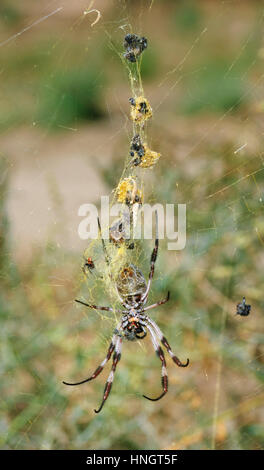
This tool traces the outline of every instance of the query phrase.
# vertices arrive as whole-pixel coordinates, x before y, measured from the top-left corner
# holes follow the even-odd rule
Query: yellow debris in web
[[[150,149],[148,147],[146,144],[143,144],[144,150],[144,155],[143,155],[140,163],[139,166],[143,168],[149,168],[155,165],[161,156],[161,154]]]
[[[137,190],[137,185],[135,180],[133,178],[129,177],[122,180],[120,182],[117,188],[117,198],[118,202],[123,203],[127,203],[132,204],[136,202],[141,203],[142,201],[142,191],[138,189]]]
[[[140,97],[130,99],[131,107],[131,111],[130,115],[132,120],[137,123],[139,123],[143,122],[152,117],[152,109],[147,99],[142,96],[138,96]]]

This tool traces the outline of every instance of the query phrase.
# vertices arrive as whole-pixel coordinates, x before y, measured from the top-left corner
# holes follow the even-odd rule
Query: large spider
[[[180,367],[186,367],[189,363],[189,359],[183,364],[172,351],[170,346],[167,340],[158,326],[145,312],[151,309],[166,303],[170,296],[169,291],[166,298],[151,305],[145,307],[148,297],[154,273],[155,263],[157,258],[159,241],[158,235],[157,212],[156,215],[156,234],[155,245],[151,257],[148,284],[139,268],[132,264],[125,265],[120,271],[116,280],[116,286],[118,297],[125,310],[117,310],[121,315],[121,319],[114,333],[105,358],[90,377],[77,383],[73,383],[63,382],[64,384],[72,386],[80,385],[96,378],[102,371],[107,362],[109,361],[113,353],[113,361],[111,371],[106,382],[102,401],[98,410],[94,410],[96,414],[100,412],[110,393],[117,364],[120,360],[121,356],[121,349],[123,338],[132,341],[137,339],[142,340],[147,334],[147,329],[150,333],[152,342],[155,351],[162,363],[161,375],[162,393],[156,398],[151,398],[143,395],[144,398],[152,401],[156,401],[162,398],[168,392],[168,378],[164,354],[159,342],[163,344],[176,365]],[[88,304],[80,300],[75,301],[89,308],[105,311],[113,312],[113,308]],[[107,264],[109,265],[110,261],[106,251],[106,248],[102,237],[102,242]],[[101,233],[100,221],[98,221],[99,228]]]

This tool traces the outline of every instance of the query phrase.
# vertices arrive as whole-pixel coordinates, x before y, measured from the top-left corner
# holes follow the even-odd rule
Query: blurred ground
[[[0,250],[1,285],[0,292],[1,349],[1,398],[0,433],[3,448],[85,448],[89,449],[200,448],[245,449],[263,448],[263,366],[264,348],[263,325],[264,246],[263,65],[263,4],[258,1],[235,1],[221,4],[216,1],[154,1],[151,9],[142,1],[96,1],[92,7],[100,10],[103,18],[92,28],[93,14],[83,16],[88,2],[51,1],[41,7],[32,0],[25,0],[21,6],[14,1],[2,1],[0,8],[1,99],[0,122],[1,139]],[[184,252],[168,254],[162,242],[151,299],[160,299],[169,288],[172,294],[170,305],[158,310],[153,316],[164,330],[177,355],[183,360],[189,356],[192,366],[182,371],[169,364],[170,389],[167,397],[155,404],[143,401],[141,394],[160,387],[160,366],[147,341],[142,345],[126,343],[111,395],[101,415],[95,416],[92,409],[99,404],[106,374],[93,383],[69,390],[60,384],[62,380],[87,376],[103,355],[111,334],[112,322],[103,320],[95,313],[76,308],[72,301],[83,284],[80,272],[82,253],[88,244],[78,238],[78,207],[85,202],[98,202],[101,195],[110,193],[120,178],[131,130],[128,115],[129,81],[113,47],[121,50],[127,23],[150,39],[150,44],[144,56],[142,73],[145,92],[155,110],[150,132],[153,147],[162,153],[163,157],[148,181],[149,197],[158,202],[187,203],[188,241]],[[248,318],[234,316],[236,305],[244,295],[253,308]],[[63,9],[17,36],[12,37],[59,7]],[[105,292],[98,292],[99,304],[108,305],[110,301]],[[146,273],[152,244],[148,244],[143,266]]]

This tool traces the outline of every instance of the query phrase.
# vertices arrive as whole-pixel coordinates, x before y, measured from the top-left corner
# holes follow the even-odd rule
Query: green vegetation
[[[150,301],[156,301],[171,291],[171,302],[153,312],[153,317],[164,331],[174,351],[183,361],[190,357],[190,366],[186,369],[177,369],[168,356],[169,392],[160,402],[150,403],[142,398],[142,394],[158,393],[160,389],[160,363],[153,351],[149,338],[142,344],[125,344],[111,394],[102,412],[96,416],[93,411],[100,402],[108,370],[95,380],[79,387],[67,388],[61,381],[87,377],[104,357],[114,324],[106,314],[105,321],[95,312],[75,305],[73,301],[80,292],[88,299],[89,293],[81,273],[82,254],[56,246],[53,239],[35,248],[30,259],[19,261],[14,248],[9,210],[10,182],[16,163],[1,155],[0,162],[0,441],[3,449],[258,449],[264,447],[263,416],[264,382],[263,288],[264,282],[264,218],[263,113],[259,107],[263,99],[263,62],[260,52],[255,2],[246,2],[235,13],[240,35],[235,47],[229,49],[233,32],[224,34],[223,23],[229,32],[233,24],[229,12],[217,23],[218,2],[208,10],[201,6],[193,12],[188,1],[188,7],[177,20],[185,28],[175,27],[169,40],[160,34],[158,48],[144,57],[145,91],[153,101],[152,145],[163,154],[145,190],[154,202],[187,203],[187,247],[181,252],[167,252],[166,241],[161,241]],[[56,23],[54,17],[48,42],[32,34],[27,43],[16,43],[1,50],[3,71],[0,78],[4,95],[1,116],[3,136],[12,143],[17,137],[19,124],[26,126],[34,121],[50,128],[86,124],[88,131],[92,120],[101,132],[106,120],[100,119],[106,112],[105,93],[112,89],[122,112],[128,113],[127,100],[121,101],[125,77],[120,75],[111,82],[110,59],[99,46],[108,40],[95,26],[91,33],[86,24],[75,29],[76,43],[71,49],[70,25]],[[120,176],[127,146],[119,119],[112,138],[106,141],[105,148],[111,145],[113,159],[100,170],[101,178],[111,191]],[[161,27],[166,31],[176,4],[168,0],[165,15],[156,14],[154,1],[153,13],[156,23],[147,27],[146,34],[154,44]],[[208,34],[188,56],[177,74],[166,76],[167,71],[176,67],[192,46],[201,29],[208,24]],[[244,318],[235,315],[236,305],[244,295],[252,307],[251,314]],[[148,240],[144,258],[139,260],[142,270],[147,275],[153,242]],[[117,32],[116,11],[104,16],[105,26],[113,25],[113,37]],[[109,306],[108,292],[94,292],[98,303]],[[45,132],[49,147],[54,144],[54,133]],[[165,63],[159,55],[162,49],[170,66],[158,66]],[[87,150],[87,161],[94,165],[94,156]],[[165,77],[169,79],[162,88],[157,86]],[[31,148],[32,141],[22,141],[22,145]],[[221,54],[214,55],[215,47],[221,47]],[[175,52],[172,43],[183,47]],[[255,26],[257,34],[248,39]],[[184,79],[174,86],[182,73]],[[87,186],[89,182],[89,168],[87,164]],[[142,8],[142,2],[136,2],[137,8]],[[211,18],[216,21],[210,29]],[[226,112],[233,108],[237,113]]]
[[[173,17],[174,23],[177,29],[182,33],[197,31],[198,28],[201,24],[202,15],[202,11],[199,5],[193,0],[180,0],[177,5],[175,9]]]
[[[59,73],[53,77],[49,82],[45,82],[42,87],[43,91],[40,106],[39,113],[37,119],[40,123],[51,127],[56,126],[67,126],[82,120],[95,120],[102,117],[104,114],[101,104],[101,97],[103,80],[102,73],[94,71],[95,67],[89,67],[73,69],[63,73]]]
[[[22,15],[20,11],[14,3],[9,2],[9,3],[5,0],[3,0],[2,4],[0,6],[0,20],[5,26],[10,27],[17,26],[17,25],[20,21],[22,17]]]
[[[195,113],[203,111],[210,112],[221,112],[226,111],[232,108],[232,111],[236,111],[240,107],[246,103],[246,84],[241,78],[241,74],[238,75],[233,73],[226,75],[230,63],[227,61],[220,58],[215,58],[215,59],[202,65],[200,71],[190,81],[189,88],[192,92],[184,97],[182,106],[183,112],[190,113]]]

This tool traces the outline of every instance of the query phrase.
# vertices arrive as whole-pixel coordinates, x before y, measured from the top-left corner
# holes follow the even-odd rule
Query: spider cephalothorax
[[[128,340],[133,341],[137,339],[143,339],[147,334],[147,332],[145,328],[144,317],[134,309],[132,308],[128,313],[123,315],[122,318],[121,325],[124,332],[122,336]]]
[[[183,364],[173,352],[167,340],[158,326],[145,312],[151,309],[166,303],[169,299],[169,291],[166,298],[148,306],[144,306],[147,302],[155,267],[155,263],[157,258],[159,239],[158,241],[157,212],[156,215],[156,238],[150,261],[150,269],[148,283],[138,267],[132,264],[125,265],[120,271],[115,281],[118,296],[123,308],[117,311],[121,316],[120,321],[115,330],[105,358],[90,377],[80,382],[74,383],[62,382],[67,385],[79,385],[94,379],[100,374],[108,360],[113,356],[112,368],[106,383],[102,401],[98,410],[93,410],[97,413],[100,412],[111,390],[112,385],[117,364],[121,358],[121,351],[122,343],[124,339],[132,341],[137,339],[140,340],[144,338],[149,331],[153,346],[162,364],[161,375],[162,393],[156,398],[150,398],[144,395],[143,396],[152,401],[156,401],[163,397],[168,391],[168,379],[165,356],[161,347],[160,343],[164,346],[172,359],[179,367],[186,367],[189,363],[189,359]],[[79,300],[75,301],[90,308],[95,309],[113,312],[113,308],[88,304]],[[103,239],[102,238],[103,247],[107,263],[109,266],[110,262]],[[99,229],[100,224],[98,220]]]

